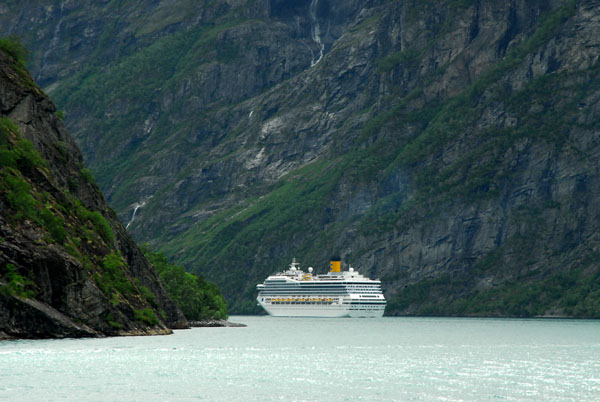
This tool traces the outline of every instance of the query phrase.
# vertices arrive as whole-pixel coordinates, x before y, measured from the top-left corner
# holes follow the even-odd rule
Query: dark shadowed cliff
[[[171,333],[169,328],[182,328],[188,326],[185,318],[163,289],[156,272],[137,247],[106,203],[91,175],[85,168],[79,151],[56,112],[54,105],[35,84],[22,64],[0,50],[0,338],[38,338]]]
[[[329,1],[146,1],[79,4],[39,0],[39,7],[5,6],[0,18],[5,33],[21,33],[33,49],[32,70],[66,113],[66,120],[108,199],[136,238],[153,243],[192,271],[202,272],[223,289],[235,312],[254,310],[254,285],[293,257],[323,270],[330,254],[337,253],[370,276],[382,278],[391,314],[507,315],[515,316],[564,315],[588,317],[600,315],[600,244],[599,109],[600,2],[561,0]]]

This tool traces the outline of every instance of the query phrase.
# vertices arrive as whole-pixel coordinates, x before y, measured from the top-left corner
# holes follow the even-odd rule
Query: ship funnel
[[[341,272],[341,261],[338,259],[330,261],[330,272]]]

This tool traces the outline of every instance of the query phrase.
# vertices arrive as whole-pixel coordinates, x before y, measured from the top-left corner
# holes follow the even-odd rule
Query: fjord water
[[[530,400],[537,401],[600,401],[600,321],[419,318],[343,319],[320,319],[236,316],[231,321],[247,324],[246,328],[199,328],[177,331],[172,336],[22,341],[0,342],[0,400],[17,401],[48,401],[53,400],[94,401],[276,401],[304,400],[309,401],[434,401]]]

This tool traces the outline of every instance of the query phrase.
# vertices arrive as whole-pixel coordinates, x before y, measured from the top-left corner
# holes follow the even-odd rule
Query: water
[[[0,342],[0,400],[17,401],[71,400],[76,401],[180,401],[196,400],[219,401],[486,401],[600,401],[600,321],[406,318],[358,319],[312,319],[239,316],[230,320],[247,324],[247,328],[200,328],[178,331],[171,336]]]

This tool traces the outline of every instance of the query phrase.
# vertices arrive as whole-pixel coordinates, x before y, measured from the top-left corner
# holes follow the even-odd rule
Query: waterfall
[[[146,201],[143,202],[134,204],[134,210],[131,218],[129,222],[127,223],[126,228],[127,230],[130,225],[132,223],[133,223],[138,209],[145,206],[146,205]]]
[[[64,1],[61,1],[60,6],[60,10],[59,19],[57,24],[54,30],[54,33],[47,50],[43,53],[42,61],[40,65],[40,69],[36,77],[36,81],[40,81],[41,74],[45,67],[48,55],[55,49],[59,42],[59,35],[61,27],[63,21]]]
[[[312,26],[311,31],[312,40],[319,45],[320,50],[318,59],[315,62],[314,58],[311,62],[311,67],[315,65],[320,62],[323,56],[324,50],[324,45],[322,42],[320,35],[320,28],[318,19],[317,14],[318,0],[312,0],[309,9],[309,14]]]

